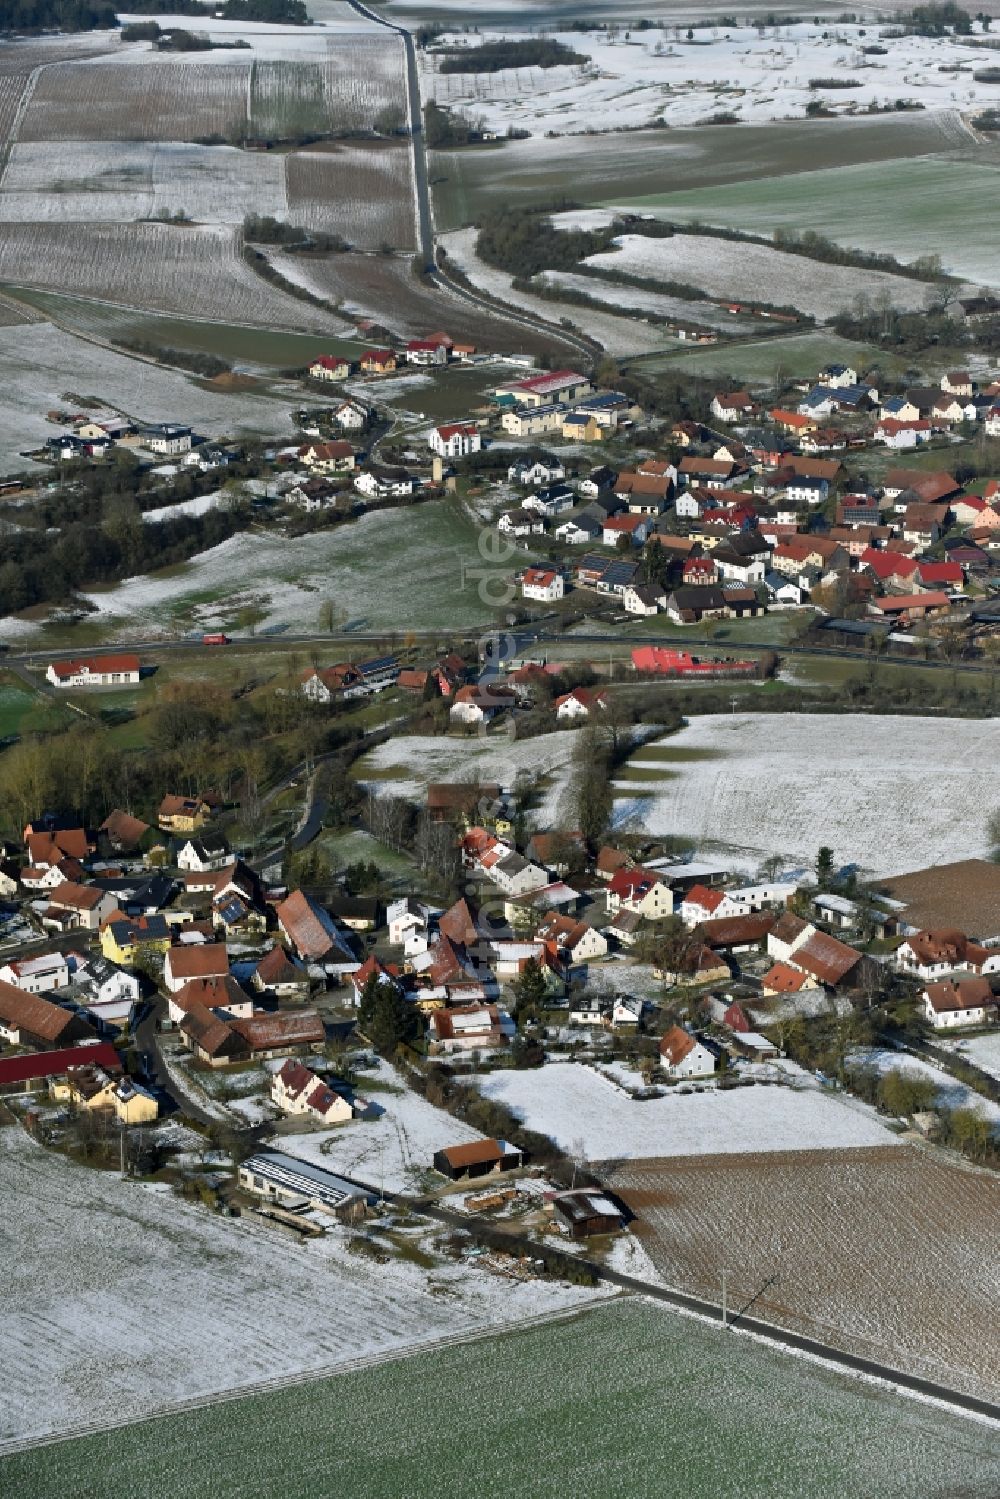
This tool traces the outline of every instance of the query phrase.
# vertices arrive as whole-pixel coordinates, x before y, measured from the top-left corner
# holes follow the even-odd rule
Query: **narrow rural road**
[[[519,324],[561,342],[592,361],[601,350],[582,336],[494,299],[485,293],[456,283],[437,264],[436,246],[418,70],[415,44],[412,33],[398,22],[389,20],[360,0],[348,0],[348,4],[358,14],[400,37],[404,47],[406,63],[408,125],[412,148],[417,231],[420,256],[427,276],[449,293],[495,317]]]

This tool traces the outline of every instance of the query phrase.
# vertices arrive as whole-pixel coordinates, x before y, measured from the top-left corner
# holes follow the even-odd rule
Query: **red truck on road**
[[[226,645],[230,643],[230,638],[224,633],[209,633],[202,636],[202,644],[207,646],[212,645]]]

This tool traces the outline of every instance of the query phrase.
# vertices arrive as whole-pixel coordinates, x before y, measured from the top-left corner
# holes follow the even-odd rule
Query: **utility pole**
[[[123,1124],[120,1128],[120,1174],[124,1180],[126,1174],[125,1169],[125,1129]]]
[[[722,1330],[726,1330],[728,1325],[727,1286],[728,1274],[727,1269],[722,1269],[722,1296],[721,1319]]]
[[[737,705],[739,700],[737,695],[733,694],[731,698],[731,707],[732,715],[735,716]]]

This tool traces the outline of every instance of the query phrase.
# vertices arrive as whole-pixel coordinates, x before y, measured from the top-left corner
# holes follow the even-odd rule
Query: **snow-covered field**
[[[410,736],[393,739],[379,746],[358,764],[358,776],[364,782],[366,766],[375,772],[371,784],[394,794],[422,799],[427,783],[451,780],[490,783],[510,787],[519,773],[542,777],[554,776],[562,785],[575,741],[575,730],[563,730],[519,741],[500,735],[464,738],[445,738],[432,736]]]
[[[653,783],[630,782],[626,766],[616,784],[615,821],[621,825],[634,821],[652,835],[679,834],[708,846],[747,855],[751,866],[773,853],[788,862],[812,864],[821,845],[832,846],[838,863],[856,863],[866,875],[880,876],[989,853],[988,811],[983,802],[982,764],[990,763],[1000,743],[1000,721],[864,715],[736,715],[699,716],[662,744],[672,751],[686,751],[682,764],[655,758],[647,745],[634,755],[630,766],[671,770],[670,778]],[[701,750],[705,759],[686,758]]]
[[[618,270],[654,279],[687,281],[715,296],[787,304],[820,318],[828,318],[850,307],[859,294],[874,298],[885,292],[895,306],[906,309],[923,307],[928,299],[929,284],[883,272],[869,271],[847,266],[819,265],[813,260],[765,246],[724,240],[713,236],[681,234],[662,239],[626,233],[616,239],[617,248],[590,257],[586,263],[598,269]]]
[[[888,55],[865,55],[860,48],[877,40],[877,26],[802,24],[698,27],[690,42],[676,23],[630,33],[624,25],[609,32],[552,32],[553,36],[587,60],[583,63],[547,68],[509,68],[495,74],[441,73],[433,51],[420,52],[423,93],[454,109],[470,111],[489,128],[503,134],[511,125],[541,135],[633,129],[659,122],[675,127],[703,123],[720,112],[750,123],[804,117],[807,104],[817,99],[840,115],[893,105],[897,99],[914,100],[928,110],[960,112],[995,102],[995,90],[973,78],[973,72],[987,65],[991,56],[968,42],[911,37],[883,41]],[[472,37],[453,32],[440,39],[444,45],[471,45],[499,34],[485,31]],[[856,81],[857,87],[812,90],[810,80]],[[822,120],[807,128],[822,129]]]
[[[333,333],[339,324],[328,314],[292,297],[260,278],[242,259],[239,232],[234,225],[175,226],[163,223],[54,222],[32,223],[7,223],[0,238],[0,281],[191,318],[315,333]]]
[[[268,436],[291,436],[290,408],[281,401],[247,392],[212,390],[179,373],[92,344],[48,323],[39,322],[0,328],[0,471],[21,470],[25,466],[18,454],[39,447],[57,430],[44,419],[46,411],[63,407],[67,391],[92,398],[142,421],[169,420],[193,425],[204,436],[238,435],[244,432]]]
[[[571,1063],[554,1063],[533,1071],[503,1071],[477,1077],[477,1085],[484,1094],[509,1106],[530,1128],[550,1136],[565,1151],[591,1161],[856,1147],[893,1144],[893,1138],[871,1110],[844,1096],[827,1094],[803,1074],[790,1085],[755,1086],[723,1091],[712,1088],[684,1095],[675,1088],[658,1099],[636,1102],[587,1066]]]
[[[276,154],[249,153],[225,146],[209,147],[180,142],[134,141],[48,141],[19,144],[13,148],[0,193],[0,220],[7,222],[67,221],[124,222],[182,211],[192,220],[240,224],[249,212],[285,218],[288,205],[285,183],[286,156]]]
[[[482,1140],[482,1134],[425,1101],[404,1083],[401,1077],[388,1065],[382,1062],[377,1073],[359,1073],[355,1091],[385,1111],[378,1120],[358,1121],[313,1134],[284,1136],[280,1146],[288,1153],[390,1192],[418,1192],[438,1149]],[[366,1093],[366,1082],[369,1078],[382,1085]]]
[[[968,1038],[959,1042],[953,1043],[958,1054],[965,1057],[977,1067],[1000,1080],[1000,1029],[990,1034]]]
[[[33,1143],[16,1125],[0,1130],[0,1195],[4,1204],[0,1241],[5,1270],[0,1440],[62,1432],[74,1425],[146,1417],[168,1405],[313,1369],[335,1368],[362,1357],[431,1343],[442,1337],[507,1324],[594,1300],[595,1292],[534,1282],[524,1285],[445,1261],[428,1272],[395,1255],[382,1265],[347,1250],[348,1231],[335,1230],[322,1240],[298,1244],[250,1216],[234,1221],[107,1173],[75,1165]]]

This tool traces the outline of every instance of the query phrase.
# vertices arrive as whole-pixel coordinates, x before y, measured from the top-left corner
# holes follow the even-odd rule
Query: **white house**
[[[603,933],[572,917],[563,915],[555,911],[549,911],[534,934],[537,941],[555,942],[561,951],[566,953],[572,963],[579,964],[607,955],[608,947],[607,940]]]
[[[831,363],[819,372],[818,383],[836,388],[852,388],[858,385],[859,379],[858,372],[852,367],[837,363]]]
[[[521,585],[523,597],[544,602],[556,601],[565,595],[565,582],[563,576],[555,569],[528,568],[522,576]]]
[[[30,994],[42,994],[69,984],[69,969],[67,959],[62,953],[57,952],[18,960],[10,960],[0,968],[0,979]]]
[[[286,1114],[300,1116],[312,1116],[318,1122],[328,1125],[349,1122],[354,1116],[354,1110],[348,1100],[327,1085],[317,1074],[293,1058],[289,1058],[272,1078],[271,1097],[276,1106]]]
[[[509,467],[507,476],[509,481],[532,487],[546,485],[565,478],[566,472],[565,467],[556,460],[545,461],[537,460],[532,463],[522,461]]]
[[[928,984],[922,996],[925,1017],[935,1030],[949,1030],[982,1026],[997,1016],[997,1001],[993,994],[988,980],[982,977],[970,977],[957,980],[944,980]]]
[[[473,424],[452,424],[435,427],[428,438],[429,447],[439,456],[450,459],[461,458],[481,451],[482,439],[480,429]]]
[[[407,896],[392,902],[387,909],[388,940],[390,945],[403,947],[404,957],[413,957],[428,952],[430,922],[433,914],[432,908]]]
[[[172,424],[157,424],[137,429],[142,446],[154,453],[169,455],[176,455],[190,451],[192,444],[192,430],[188,427]]]
[[[692,928],[707,920],[727,918],[745,914],[747,908],[734,901],[726,892],[697,884],[690,889],[681,901],[679,914],[686,927]]]
[[[187,838],[176,854],[176,863],[178,868],[187,872],[201,873],[226,868],[232,861],[232,853],[227,839],[221,831],[211,831],[197,837]]]
[[[607,710],[607,698],[603,692],[584,688],[577,688],[566,694],[555,699],[554,706],[557,719],[561,721],[574,721],[591,717],[593,713]]]
[[[671,1078],[687,1078],[712,1076],[716,1072],[717,1054],[701,1041],[677,1026],[673,1026],[662,1037],[659,1048],[661,1069]]]
[[[118,654],[51,662],[46,672],[46,679],[53,685],[61,688],[100,687],[137,685],[140,680],[140,658],[133,654]]]
[[[341,429],[360,431],[366,426],[368,418],[366,411],[351,401],[345,401],[332,410],[332,417]]]
[[[679,519],[699,519],[703,508],[702,503],[696,490],[686,489],[677,494],[675,501],[675,513]]]

